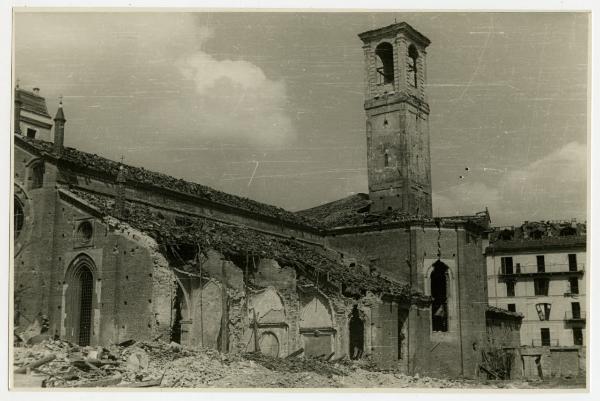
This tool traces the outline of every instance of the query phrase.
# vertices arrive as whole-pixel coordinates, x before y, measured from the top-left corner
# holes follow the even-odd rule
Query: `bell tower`
[[[432,211],[431,176],[429,134],[429,109],[424,88],[426,80],[426,47],[431,43],[428,39],[405,22],[401,22],[385,27],[365,32],[358,35],[364,44],[365,66],[365,97],[364,108],[366,112],[367,158],[369,194],[372,204],[371,211],[399,210],[412,215],[431,217]]]

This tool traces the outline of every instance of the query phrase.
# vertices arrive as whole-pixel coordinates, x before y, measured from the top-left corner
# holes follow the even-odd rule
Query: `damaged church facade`
[[[370,192],[295,213],[64,146],[66,119],[61,106],[54,119],[52,142],[21,132],[20,108],[43,99],[37,94],[15,89],[14,204],[14,327],[24,327],[43,316],[50,334],[84,346],[117,343],[131,339],[163,339],[189,345],[215,348],[225,352],[260,352],[281,358],[293,354],[331,359],[370,358],[382,368],[445,377],[477,377],[485,349],[518,347],[521,314],[488,307],[483,235],[490,226],[487,212],[469,216],[432,218],[428,115],[429,111],[424,90],[426,49],[430,41],[404,22],[361,34],[365,56],[367,160]]]

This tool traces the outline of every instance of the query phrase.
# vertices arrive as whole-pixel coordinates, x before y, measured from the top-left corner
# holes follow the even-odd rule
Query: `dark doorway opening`
[[[431,274],[431,297],[433,298],[432,307],[432,330],[439,332],[448,332],[448,267],[439,261],[434,264],[434,268]]]
[[[178,284],[175,297],[173,300],[172,311],[173,309],[173,320],[171,328],[171,332],[170,341],[176,343],[181,344],[181,338],[182,330],[181,323],[183,319],[182,317],[181,304],[184,298],[183,291]]]
[[[349,350],[350,358],[354,360],[359,359],[362,357],[364,350],[364,323],[360,316],[358,309],[356,305],[354,305],[349,323]]]
[[[80,277],[79,276],[81,289],[80,304],[79,338],[78,339],[79,345],[85,346],[90,345],[92,309],[93,281],[93,276],[89,269],[85,267],[86,268],[81,268]]]
[[[397,333],[398,338],[397,345],[398,349],[397,350],[397,359],[403,359],[404,356],[403,353],[404,342],[405,338],[404,331],[405,324],[408,318],[408,313],[409,313],[408,309],[399,309],[398,316],[398,335]]]

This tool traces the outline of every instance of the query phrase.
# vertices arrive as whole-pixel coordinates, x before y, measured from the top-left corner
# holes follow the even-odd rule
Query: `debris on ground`
[[[158,387],[169,388],[373,388],[531,388],[543,386],[543,383],[520,381],[479,381],[460,379],[444,379],[406,375],[395,371],[378,371],[368,359],[353,361],[346,359],[332,359],[326,356],[311,358],[295,355],[288,358],[277,358],[259,353],[225,354],[213,349],[188,347],[162,341],[127,341],[105,347],[97,346],[78,346],[66,341],[49,339],[38,343],[14,347],[14,387],[48,387],[71,388],[123,387],[138,388]],[[573,387],[585,387],[585,383],[573,382]]]

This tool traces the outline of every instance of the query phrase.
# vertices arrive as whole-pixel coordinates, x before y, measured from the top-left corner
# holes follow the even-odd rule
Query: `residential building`
[[[520,333],[520,340],[522,347],[534,347],[541,353],[546,349],[564,353],[568,348],[576,350],[586,346],[586,224],[573,221],[549,221],[547,222],[526,222],[519,227],[504,227],[494,229],[490,234],[490,243],[486,250],[488,290],[489,304],[524,314]]]

